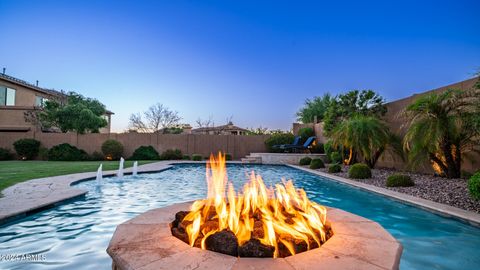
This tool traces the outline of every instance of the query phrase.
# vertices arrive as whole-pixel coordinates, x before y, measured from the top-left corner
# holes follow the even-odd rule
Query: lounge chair
[[[287,144],[275,145],[271,146],[276,149],[280,149],[285,150],[285,149],[297,146],[301,146],[300,143],[301,136],[296,136],[292,144]]]
[[[295,152],[303,150],[309,150],[309,152],[312,145],[316,138],[317,137],[313,136],[307,139],[303,145],[291,146],[285,148],[285,150],[290,149]]]

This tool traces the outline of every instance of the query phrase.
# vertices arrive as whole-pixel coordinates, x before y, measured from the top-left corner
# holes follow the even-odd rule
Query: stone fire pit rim
[[[327,207],[327,220],[332,228],[334,235],[321,247],[291,256],[283,258],[239,258],[207,250],[192,247],[172,235],[170,231],[170,222],[174,220],[175,214],[179,211],[190,210],[191,201],[150,210],[117,226],[116,230],[107,249],[107,253],[112,257],[112,269],[116,270],[137,269],[191,269],[195,267],[199,269],[243,269],[247,267],[254,269],[343,269],[353,267],[357,269],[398,269],[403,248],[401,244],[382,227],[378,223],[336,208]]]

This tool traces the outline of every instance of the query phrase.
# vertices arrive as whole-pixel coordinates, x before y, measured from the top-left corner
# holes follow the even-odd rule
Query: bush
[[[284,152],[284,150],[276,148],[273,148],[274,145],[288,144],[292,144],[294,140],[294,135],[291,133],[275,133],[277,134],[272,134],[265,142],[266,147],[269,152]]]
[[[10,150],[4,148],[0,148],[0,159],[1,161],[5,160],[9,160],[13,159],[13,155],[10,151]]]
[[[411,177],[407,175],[397,174],[392,174],[394,175],[390,175],[387,179],[386,184],[387,187],[405,187],[414,186],[415,184]]]
[[[480,171],[479,171],[473,175],[468,181],[468,187],[471,197],[475,199],[480,200]]]
[[[329,158],[330,158],[331,153],[335,151],[334,147],[333,149],[333,144],[331,140],[327,141],[324,145],[324,151],[328,159]]]
[[[182,150],[176,149],[169,149],[165,151],[160,155],[160,159],[163,160],[181,160],[183,159],[183,155],[181,151]]]
[[[311,148],[310,150],[312,154],[313,153],[321,154],[325,153],[324,148],[324,144],[320,143],[315,143]]]
[[[118,160],[122,157],[123,151],[123,145],[119,142],[115,140],[111,139],[108,139],[102,144],[101,149],[107,160]]]
[[[226,152],[225,157],[226,161],[231,161],[232,159],[232,158],[231,154],[227,153]]]
[[[192,156],[192,160],[195,161],[201,161],[202,160],[202,156],[197,154],[193,154]]]
[[[154,147],[150,146],[140,146],[135,150],[133,154],[130,158],[132,160],[156,160],[160,159],[159,153],[156,151]]]
[[[21,139],[16,141],[15,141],[13,145],[18,156],[22,159],[28,159],[26,160],[34,159],[38,154],[40,146],[40,142],[38,140],[32,139]]]
[[[105,156],[101,153],[97,151],[94,151],[90,156],[90,160],[95,161],[101,161],[105,160]]]
[[[331,173],[337,173],[341,172],[341,165],[339,164],[333,164],[328,167],[328,172]]]
[[[45,147],[41,147],[39,148],[38,159],[41,160],[48,160],[48,155],[49,149]]]
[[[358,179],[364,179],[371,178],[371,170],[366,164],[360,163],[356,163],[350,167],[349,172],[348,171],[349,178]]]
[[[331,152],[330,157],[331,164],[332,163],[336,163],[341,164],[342,162],[342,157],[340,153],[335,151],[336,152]]]
[[[312,159],[310,165],[310,169],[326,168],[325,167],[325,166],[322,160],[318,158],[314,159]]]
[[[181,159],[186,160],[190,160],[191,159],[189,155],[183,155],[183,158]]]
[[[310,164],[312,160],[310,157],[304,157],[300,159],[299,164],[300,165],[310,165]]]
[[[301,142],[303,143],[310,137],[315,136],[314,130],[312,128],[306,127],[307,128],[303,128],[299,129],[298,134],[301,138]]]
[[[48,159],[52,161],[82,161],[87,160],[89,159],[88,154],[84,151],[78,148],[67,143],[63,143],[55,146],[48,150]]]

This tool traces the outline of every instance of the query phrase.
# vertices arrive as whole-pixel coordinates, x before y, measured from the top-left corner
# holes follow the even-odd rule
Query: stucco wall
[[[104,141],[108,139],[114,139],[120,141],[124,147],[124,156],[129,157],[137,147],[144,145],[151,145],[160,153],[168,149],[179,149],[184,153],[190,155],[195,154],[199,154],[205,157],[213,153],[220,151],[232,154],[234,159],[238,159],[244,157],[252,152],[265,152],[266,148],[264,142],[270,135],[247,136],[241,135],[211,135],[189,134],[155,134],[134,133],[88,134],[78,135],[74,133],[45,133],[30,131],[28,132],[0,132],[0,147],[13,150],[13,143],[20,138],[33,138],[39,140],[43,146],[48,148],[63,143],[68,143],[84,150],[89,153],[96,151],[101,151],[101,146]]]
[[[471,89],[479,78],[473,78],[464,81],[417,94],[412,95],[412,96],[391,102],[386,104],[388,110],[384,118],[391,131],[403,137],[407,128],[405,119],[402,114],[405,108],[416,99],[430,93],[440,93],[450,89],[455,89],[464,90]],[[404,169],[406,168],[406,163],[399,157],[387,151],[382,155],[377,163],[377,167]],[[314,128],[315,133],[319,142],[325,143],[328,139],[323,136],[323,123],[311,124],[307,124],[293,123],[293,130],[294,134],[298,134],[298,130],[305,127],[309,127]],[[464,158],[462,165],[462,169],[470,172],[474,172],[480,169],[480,155],[476,154],[473,154],[469,159]],[[420,165],[416,170],[420,172],[431,173],[433,171],[430,165],[427,163]]]
[[[321,143],[325,143],[327,140],[328,139],[324,136],[323,129],[323,123],[309,123],[305,124],[301,123],[293,123],[293,129],[292,127],[293,133],[294,135],[298,135],[299,130],[303,128],[312,128],[314,131],[316,138],[317,142]]]
[[[384,118],[391,131],[403,137],[408,127],[405,125],[406,121],[402,114],[405,108],[416,99],[430,93],[440,93],[450,89],[455,89],[464,90],[471,89],[475,84],[478,79],[476,77],[471,79],[467,80],[418,94],[413,95],[409,97],[392,102],[386,104],[388,110]],[[397,168],[405,168],[405,163],[400,158],[386,152],[380,159],[376,165],[380,167]],[[480,155],[473,155],[471,159],[463,159],[462,169],[468,171],[473,172],[480,169]],[[418,168],[418,171],[425,172],[433,172],[429,164],[424,164]]]

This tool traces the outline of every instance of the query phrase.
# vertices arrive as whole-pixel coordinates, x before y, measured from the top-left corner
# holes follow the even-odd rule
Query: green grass
[[[119,161],[73,161],[75,162],[67,161],[0,161],[0,191],[8,187],[18,183],[33,179],[54,176],[85,172],[91,172],[96,171],[102,162],[104,171],[118,169]],[[125,161],[124,166],[125,168],[133,166],[133,161]],[[138,161],[139,165],[154,162],[152,161]]]

